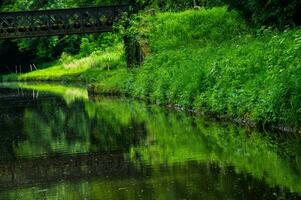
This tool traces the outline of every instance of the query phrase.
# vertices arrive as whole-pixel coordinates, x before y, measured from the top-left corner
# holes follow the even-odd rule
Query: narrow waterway
[[[252,131],[226,123],[219,123],[186,113],[149,105],[125,98],[89,97],[85,88],[70,86],[43,84],[7,84],[0,86],[0,199],[10,200],[43,199],[158,199],[204,199],[208,200],[233,199],[301,199],[301,136],[266,133]]]

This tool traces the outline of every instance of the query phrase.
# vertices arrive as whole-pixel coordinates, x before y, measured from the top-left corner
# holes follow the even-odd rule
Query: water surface
[[[301,141],[299,136],[277,134],[252,131],[225,123],[216,123],[188,113],[173,111],[124,98],[90,97],[85,89],[80,87],[42,84],[38,85],[17,85],[8,84],[0,86],[0,199],[135,199],[276,199],[301,199]]]

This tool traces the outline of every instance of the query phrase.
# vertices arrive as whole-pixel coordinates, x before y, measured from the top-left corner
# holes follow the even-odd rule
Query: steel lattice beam
[[[0,39],[4,39],[24,38],[45,36],[77,34],[103,32],[111,32],[114,22],[120,17],[123,12],[129,12],[134,11],[134,7],[131,5],[123,5],[119,6],[108,6],[84,8],[67,9],[38,11],[18,12],[14,12],[0,13]]]

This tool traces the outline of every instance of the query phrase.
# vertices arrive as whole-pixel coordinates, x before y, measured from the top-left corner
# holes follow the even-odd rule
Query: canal
[[[127,98],[89,96],[85,87],[50,84],[1,84],[0,92],[0,199],[26,199],[121,199],[204,199],[208,200],[231,199],[301,199],[301,136],[293,134],[268,133],[256,131],[223,122],[216,122],[193,114],[150,105]]]

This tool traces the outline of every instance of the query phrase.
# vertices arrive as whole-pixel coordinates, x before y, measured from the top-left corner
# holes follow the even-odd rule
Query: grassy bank
[[[80,82],[85,81],[90,83],[97,81],[102,74],[102,72],[109,72],[118,68],[123,67],[123,69],[125,65],[123,49],[123,45],[119,44],[113,48],[109,48],[104,51],[97,51],[93,52],[90,56],[79,58],[76,56],[72,56],[63,54],[60,60],[56,61],[52,66],[44,69],[34,71],[29,73],[17,74],[13,74],[2,76],[2,82],[17,81],[62,81],[66,82],[70,81],[74,82],[78,81]]]
[[[185,107],[190,107],[206,113],[211,113],[230,118],[237,118],[255,122],[259,124],[282,124],[298,128],[301,124],[300,118],[301,106],[301,29],[292,29],[282,32],[265,29],[255,31],[250,29],[235,12],[229,12],[224,8],[214,8],[209,10],[192,10],[176,13],[170,12],[158,13],[154,16],[141,16],[133,26],[134,30],[138,31],[137,38],[143,42],[143,46],[151,51],[142,67],[131,70],[126,69],[121,47],[103,52],[97,52],[88,57],[73,61],[62,61],[59,66],[18,76],[14,75],[3,77],[3,80],[76,80],[85,81],[92,84],[91,89],[94,93],[111,92],[127,93],[132,96],[147,99],[160,104],[175,104]]]

